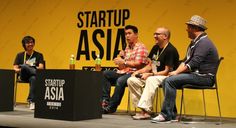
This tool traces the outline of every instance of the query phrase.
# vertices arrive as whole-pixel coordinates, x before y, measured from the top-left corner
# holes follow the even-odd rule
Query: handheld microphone
[[[141,78],[142,76],[143,75],[139,73],[134,76],[137,78]]]

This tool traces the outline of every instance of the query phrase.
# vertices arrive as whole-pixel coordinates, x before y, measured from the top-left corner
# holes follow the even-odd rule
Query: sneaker
[[[34,110],[35,108],[35,103],[34,102],[30,102],[29,108],[30,110]]]
[[[102,102],[102,107],[107,107],[108,105],[108,101],[104,100]]]
[[[153,117],[151,122],[154,123],[171,123],[171,121],[167,120],[160,114],[154,118]]]

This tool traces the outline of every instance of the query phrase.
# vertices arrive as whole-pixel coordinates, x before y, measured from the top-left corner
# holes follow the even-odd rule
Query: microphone
[[[142,76],[143,75],[139,73],[134,76],[137,78],[141,78]]]

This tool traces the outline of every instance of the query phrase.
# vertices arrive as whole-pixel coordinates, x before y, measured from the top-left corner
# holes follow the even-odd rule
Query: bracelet
[[[153,77],[155,75],[153,71],[152,74]]]

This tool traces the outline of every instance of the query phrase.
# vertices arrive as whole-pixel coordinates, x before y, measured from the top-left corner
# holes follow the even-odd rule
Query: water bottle
[[[98,54],[96,59],[95,60],[95,71],[101,71],[101,59],[99,54]]]
[[[73,54],[70,56],[70,58],[69,69],[74,70],[75,68],[75,58]]]

